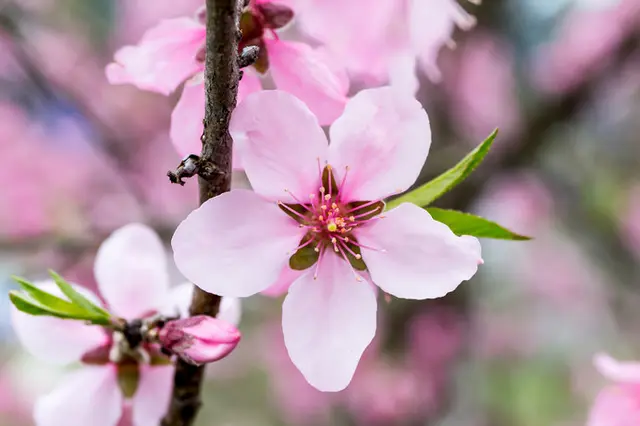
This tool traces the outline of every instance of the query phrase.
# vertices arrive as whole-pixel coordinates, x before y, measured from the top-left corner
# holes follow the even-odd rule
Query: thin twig
[[[205,80],[206,99],[204,125],[203,146],[199,164],[200,203],[230,190],[231,179],[232,141],[229,131],[229,124],[232,112],[235,107],[239,79],[238,58],[238,42],[241,36],[238,29],[239,7],[237,0],[207,0]],[[201,404],[200,395],[205,367],[197,367],[178,360],[174,378],[172,397],[166,416],[162,421],[162,426],[189,426],[193,424]],[[191,316],[201,314],[216,316],[219,310],[220,296],[207,293],[196,287],[190,309]]]

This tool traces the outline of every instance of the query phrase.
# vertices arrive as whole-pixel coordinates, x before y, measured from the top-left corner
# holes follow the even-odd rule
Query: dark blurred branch
[[[500,144],[506,147],[503,155],[497,156],[489,155],[486,162],[465,182],[454,190],[446,200],[446,207],[464,210],[468,208],[482,191],[490,177],[500,173],[507,172],[535,163],[538,159],[538,155],[552,139],[547,134],[556,125],[570,120],[586,106],[591,101],[596,90],[616,75],[633,53],[637,53],[640,46],[640,31],[633,31],[611,52],[609,57],[600,59],[584,72],[583,79],[568,91],[546,101],[541,105],[536,105],[535,110],[524,118],[526,124],[523,128],[518,139],[510,141],[500,140]]]
[[[117,135],[115,131],[101,119],[87,100],[74,94],[73,90],[47,77],[43,72],[37,56],[32,50],[21,29],[20,22],[28,18],[27,13],[15,3],[9,2],[0,11],[0,32],[6,33],[12,42],[11,53],[29,81],[42,98],[48,101],[62,101],[67,102],[80,112],[89,125],[93,132],[91,139],[95,136],[95,141],[93,145],[103,156],[111,168],[115,171],[114,176],[122,181],[123,185],[138,201],[143,208],[146,204],[146,194],[135,178],[136,172],[136,165],[131,163],[130,148],[131,142],[128,138]]]
[[[238,57],[238,43],[240,36],[238,28],[239,10],[240,6],[237,0],[207,0],[205,80],[206,103],[204,123],[203,146],[199,164],[200,204],[204,203],[211,198],[230,190],[231,179],[232,141],[229,131],[229,125],[231,114],[235,107],[239,80]],[[205,369],[178,360],[174,378],[172,399],[167,413],[162,422],[162,426],[188,426],[192,424],[201,404],[200,394]],[[213,316],[217,315],[221,298],[195,287],[190,311],[191,315],[203,314]]]

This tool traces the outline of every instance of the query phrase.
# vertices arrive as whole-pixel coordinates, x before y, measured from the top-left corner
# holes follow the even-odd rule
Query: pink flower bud
[[[225,357],[235,348],[241,337],[239,330],[234,326],[222,320],[207,316],[202,315],[168,322],[160,331],[158,337],[163,347],[175,354],[185,361],[197,365],[216,361]]]

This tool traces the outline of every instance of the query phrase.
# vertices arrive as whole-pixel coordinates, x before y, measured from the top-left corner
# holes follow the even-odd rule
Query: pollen
[[[330,232],[336,232],[338,229],[338,227],[336,223],[332,221],[327,224],[327,230]]]

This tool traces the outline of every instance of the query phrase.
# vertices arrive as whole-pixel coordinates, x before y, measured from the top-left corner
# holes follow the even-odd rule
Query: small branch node
[[[183,179],[192,177],[199,173],[199,167],[200,157],[194,154],[191,154],[183,159],[177,168],[173,171],[168,171],[167,174],[171,183],[178,184],[184,186],[186,182]]]
[[[254,64],[257,60],[261,49],[257,46],[247,46],[242,49],[242,51],[239,56],[238,60],[238,64],[239,68],[244,68]]]

